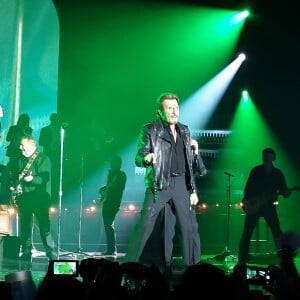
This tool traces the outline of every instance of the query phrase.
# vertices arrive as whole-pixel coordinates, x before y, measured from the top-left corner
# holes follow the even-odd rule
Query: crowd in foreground
[[[54,261],[50,261],[46,275],[38,285],[33,282],[30,271],[23,271],[6,275],[6,280],[1,282],[0,294],[2,300],[37,300],[68,299],[76,295],[76,299],[88,300],[101,299],[156,299],[170,299],[179,300],[184,299],[189,295],[198,295],[203,299],[230,299],[234,300],[241,299],[245,300],[249,299],[292,300],[300,299],[300,277],[295,264],[295,259],[299,245],[299,239],[292,233],[286,232],[281,243],[282,247],[278,253],[279,265],[269,265],[265,270],[264,275],[259,278],[257,289],[253,288],[253,277],[250,281],[247,275],[248,264],[236,264],[229,275],[223,269],[208,262],[202,262],[187,267],[175,284],[170,282],[155,265],[146,265],[136,262],[125,262],[121,263],[103,258],[91,258],[83,259],[77,267],[71,270],[62,269],[63,274],[55,275]]]

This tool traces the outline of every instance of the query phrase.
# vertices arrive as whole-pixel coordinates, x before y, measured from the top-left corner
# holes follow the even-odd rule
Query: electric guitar
[[[249,198],[243,198],[242,203],[242,207],[244,211],[247,215],[254,215],[260,212],[266,204],[281,194],[277,193],[274,195],[275,194],[271,194],[266,192]],[[300,190],[300,184],[296,186],[288,189],[290,191]]]
[[[100,206],[107,200],[107,195],[109,191],[115,187],[117,183],[118,175],[114,175],[109,181],[106,185],[101,187],[98,192],[99,192],[100,198],[99,202],[96,204]]]
[[[17,199],[23,192],[22,186],[19,182],[16,186],[12,186],[8,189],[10,189],[10,201],[11,205],[16,206],[17,204]]]
[[[19,174],[17,183],[9,188],[11,193],[10,202],[12,205],[17,206],[17,198],[23,193],[22,182],[26,176],[31,175],[32,175],[32,171],[30,171],[30,169],[32,166],[35,160],[38,156],[39,152],[37,151],[35,151],[32,155],[28,161],[20,174]]]
[[[106,186],[104,186],[99,189],[99,193],[100,197],[98,203],[97,202],[98,206],[100,206],[106,201],[107,195],[107,191],[108,187]]]

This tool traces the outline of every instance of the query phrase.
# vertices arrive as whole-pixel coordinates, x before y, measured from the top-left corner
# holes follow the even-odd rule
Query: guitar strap
[[[38,151],[34,152],[33,154],[28,161],[22,171],[19,176],[19,181],[20,181],[25,177],[32,165],[38,155]]]

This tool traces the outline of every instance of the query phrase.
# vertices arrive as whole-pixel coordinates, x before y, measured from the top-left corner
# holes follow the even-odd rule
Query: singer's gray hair
[[[174,98],[177,102],[179,106],[180,101],[178,96],[176,94],[172,93],[162,93],[157,99],[157,108],[158,110],[162,110],[163,109],[163,105],[162,104],[164,100],[168,99],[169,100],[173,100]]]

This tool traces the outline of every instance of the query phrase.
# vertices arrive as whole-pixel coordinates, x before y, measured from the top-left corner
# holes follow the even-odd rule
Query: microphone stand
[[[82,221],[83,203],[83,182],[84,170],[83,172],[84,164],[84,157],[82,153],[81,160],[81,166],[80,183],[80,206],[79,223],[78,241],[78,252],[81,253],[82,253],[81,237],[82,227]]]
[[[78,242],[78,253],[85,256],[91,256],[83,251],[82,245],[81,243],[82,225],[83,206],[83,187],[84,169],[84,154],[81,155],[80,178],[80,208],[79,219],[79,223]]]
[[[226,174],[228,179],[227,194],[227,218],[226,237],[226,243],[225,250],[220,254],[215,256],[214,259],[215,260],[219,261],[223,261],[229,256],[231,256],[229,248],[230,240],[230,227],[231,207],[231,177],[235,176],[228,172],[224,172],[225,176]]]
[[[63,179],[62,181],[63,175],[63,171],[64,151],[64,143],[65,129],[69,127],[67,123],[63,123],[60,130],[60,160],[59,179],[59,192],[58,211],[58,224],[57,243],[57,259],[61,258],[60,257],[60,253],[61,235],[61,223],[62,205],[62,198],[63,192],[62,185]],[[67,255],[71,253],[67,253],[63,255]]]

